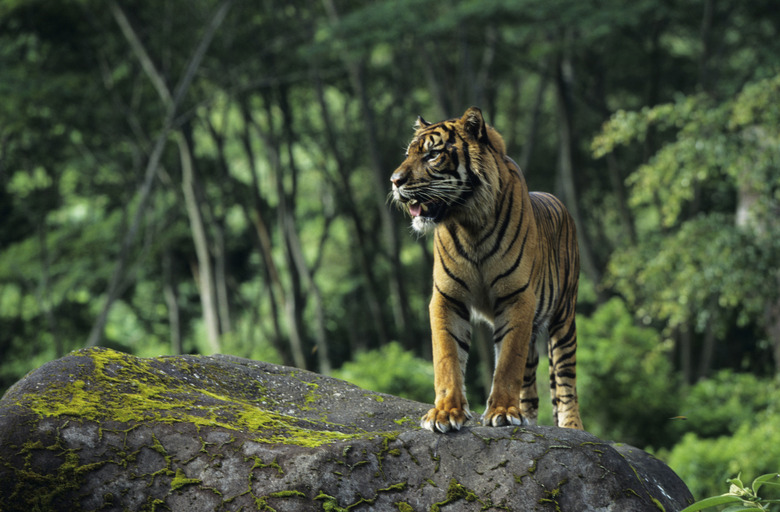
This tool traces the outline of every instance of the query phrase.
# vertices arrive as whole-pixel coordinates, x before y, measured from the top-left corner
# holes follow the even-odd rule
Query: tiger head
[[[406,151],[406,158],[391,176],[393,201],[411,215],[413,229],[424,234],[430,232],[438,224],[452,220],[468,225],[478,226],[493,213],[494,196],[498,188],[499,176],[498,165],[505,165],[506,149],[502,138],[494,129],[486,124],[479,108],[471,107],[461,117],[437,123],[430,123],[419,117],[415,125],[415,133]]]

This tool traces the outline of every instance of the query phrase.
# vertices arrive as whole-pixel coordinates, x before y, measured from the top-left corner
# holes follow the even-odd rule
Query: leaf
[[[727,479],[726,482],[732,485],[737,486],[742,489],[744,488],[744,485],[741,480],[741,471],[735,478],[731,479]]]
[[[691,505],[680,511],[681,512],[694,512],[706,509],[712,507],[725,504],[741,502],[739,497],[729,494],[717,496],[703,499]]]
[[[774,482],[770,482],[768,481],[780,477],[780,474],[774,473],[770,473],[768,474],[762,475],[758,477],[753,481],[752,486],[754,493],[757,495],[760,487],[764,484],[776,485],[780,485],[780,483]]]

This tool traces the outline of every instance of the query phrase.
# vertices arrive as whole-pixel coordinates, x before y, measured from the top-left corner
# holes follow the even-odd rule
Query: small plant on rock
[[[760,512],[769,511],[772,504],[780,504],[780,499],[771,499],[763,498],[758,495],[759,489],[764,485],[780,487],[780,482],[774,480],[780,479],[780,474],[774,473],[769,473],[756,478],[748,489],[740,479],[741,474],[735,478],[726,480],[730,485],[729,492],[721,495],[703,499],[685,508],[680,512],[694,512],[723,505],[731,505],[722,510],[724,512]]]

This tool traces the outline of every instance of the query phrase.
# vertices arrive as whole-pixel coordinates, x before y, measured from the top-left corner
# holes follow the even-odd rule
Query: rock
[[[671,511],[681,509],[693,500],[686,486],[666,465],[638,449],[604,442],[585,432],[549,427],[468,427],[454,434],[441,435],[419,429],[416,424],[428,405],[368,391],[338,380],[295,369],[225,356],[183,356],[142,359],[103,348],[80,351],[42,366],[13,386],[0,401],[0,511],[64,510],[279,511],[339,510],[404,511],[469,510],[568,511]]]

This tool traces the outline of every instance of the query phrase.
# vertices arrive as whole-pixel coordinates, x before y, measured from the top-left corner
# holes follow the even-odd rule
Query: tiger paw
[[[518,426],[527,424],[518,407],[511,406],[509,407],[497,407],[486,410],[482,417],[482,424],[485,426],[491,426],[496,427],[513,425]]]
[[[447,433],[451,430],[459,431],[466,420],[471,419],[472,415],[467,406],[463,408],[453,408],[446,410],[435,408],[430,409],[421,419],[420,426],[425,429],[435,432]]]

